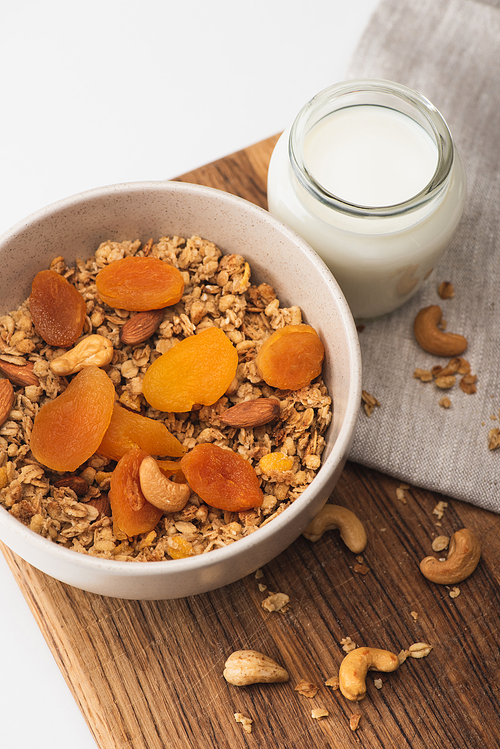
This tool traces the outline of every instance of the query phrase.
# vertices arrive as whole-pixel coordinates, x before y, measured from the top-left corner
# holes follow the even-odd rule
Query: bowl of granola
[[[357,330],[341,290],[324,263],[296,233],[262,209],[242,199],[212,188],[175,182],[141,182],[97,188],[52,204],[25,219],[0,238],[0,540],[27,562],[52,577],[88,592],[128,599],[167,599],[199,594],[237,581],[276,557],[298,537],[328,499],[343,468],[352,440],[361,397],[361,366]]]

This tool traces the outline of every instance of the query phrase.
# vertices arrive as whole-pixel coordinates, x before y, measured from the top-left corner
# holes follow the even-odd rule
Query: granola
[[[164,515],[154,531],[131,538],[119,538],[114,532],[107,494],[114,462],[95,453],[77,472],[78,482],[49,470],[33,459],[29,447],[33,421],[41,405],[59,395],[68,384],[67,378],[54,374],[48,364],[65,350],[47,345],[34,331],[27,300],[11,313],[0,317],[0,361],[32,369],[37,384],[15,387],[14,407],[0,429],[0,504],[25,525],[50,540],[81,553],[122,561],[158,561],[171,559],[170,550],[187,541],[196,556],[243,539],[283,512],[312,482],[320,466],[326,432],[332,417],[332,400],[321,377],[298,391],[279,391],[263,383],[256,369],[255,357],[264,340],[280,326],[302,323],[302,312],[297,306],[282,307],[272,287],[266,283],[251,285],[249,265],[241,255],[223,254],[212,242],[195,236],[188,239],[173,236],[143,245],[141,241],[103,242],[89,260],[77,260],[74,267],[68,267],[63,257],[56,257],[49,267],[71,281],[83,296],[87,310],[84,335],[99,334],[113,343],[113,357],[106,370],[116,389],[118,401],[130,410],[161,420],[189,451],[198,443],[211,442],[222,447],[228,446],[248,459],[258,473],[265,500],[260,508],[237,513],[225,512],[205,505],[195,493],[181,512]],[[240,358],[235,379],[224,396],[214,404],[188,413],[164,413],[151,408],[142,395],[142,381],[149,364],[181,340],[212,326],[222,329],[235,346]],[[151,255],[177,267],[184,277],[185,289],[181,302],[164,310],[163,321],[150,339],[134,347],[120,342],[120,330],[134,313],[109,307],[100,300],[95,283],[97,273],[109,263],[130,255]],[[236,428],[225,425],[220,418],[222,412],[233,405],[262,396],[279,398],[281,414],[272,425],[249,428]],[[262,457],[276,449],[293,459],[292,469],[283,476],[264,475],[258,464]]]

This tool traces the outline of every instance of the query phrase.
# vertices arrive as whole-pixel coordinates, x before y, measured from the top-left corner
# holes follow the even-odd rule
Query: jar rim
[[[355,79],[327,87],[317,94],[303,106],[291,126],[288,141],[289,159],[295,176],[304,189],[326,206],[350,215],[368,217],[397,215],[418,209],[438,196],[443,190],[448,182],[454,159],[454,149],[452,137],[446,122],[437,108],[422,94],[401,84],[383,79]],[[357,104],[369,104],[374,102],[375,97],[387,102],[392,101],[392,107],[388,104],[383,105],[410,115],[415,114],[436,144],[438,155],[436,168],[429,182],[417,194],[402,202],[391,205],[377,206],[366,206],[347,201],[330,192],[317,181],[306,167],[303,149],[304,138],[312,127],[323,117],[339,109]]]

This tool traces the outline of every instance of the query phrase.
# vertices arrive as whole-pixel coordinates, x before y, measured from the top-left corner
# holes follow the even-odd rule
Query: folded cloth
[[[465,213],[451,244],[424,287],[400,309],[380,319],[368,322],[360,334],[363,366],[363,388],[380,402],[369,416],[360,412],[350,459],[389,474],[405,482],[448,495],[500,513],[500,449],[490,449],[490,439],[495,439],[500,419],[500,0],[480,2],[473,0],[418,0],[382,0],[371,18],[349,67],[348,78],[386,78],[420,91],[441,111],[449,126],[467,169],[468,194]],[[414,378],[415,368],[430,370],[436,364],[446,365],[447,361],[425,353],[413,339],[413,321],[419,309],[432,304],[440,305],[449,331],[464,335],[470,343],[464,355],[477,377],[477,393],[467,394],[459,388],[460,376],[451,390],[440,390],[435,384]],[[438,285],[445,281],[452,282],[456,296],[443,301],[438,294]],[[438,404],[445,395],[452,401],[448,409]]]

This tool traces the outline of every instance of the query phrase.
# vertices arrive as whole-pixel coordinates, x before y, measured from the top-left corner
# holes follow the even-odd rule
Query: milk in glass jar
[[[359,80],[342,83],[325,89],[304,106],[289,129],[281,136],[272,155],[268,177],[269,210],[301,235],[325,261],[340,285],[356,319],[377,317],[393,311],[410,298],[428,277],[448,245],[463,213],[466,191],[464,168],[446,123],[437,109],[421,94],[397,83],[381,80]]]

